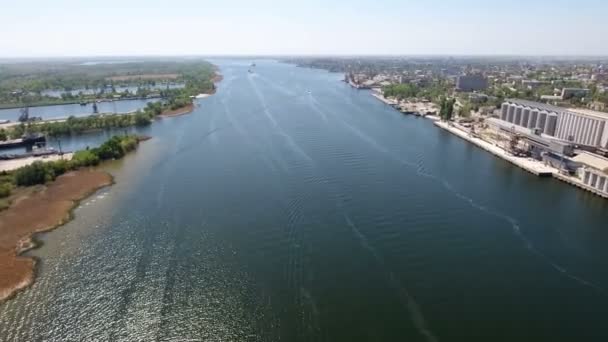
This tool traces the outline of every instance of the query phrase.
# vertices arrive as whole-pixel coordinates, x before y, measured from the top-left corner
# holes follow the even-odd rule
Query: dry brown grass
[[[66,222],[70,216],[70,212],[77,202],[96,190],[112,183],[112,177],[107,173],[99,171],[85,170],[77,170],[58,177],[51,185],[38,187],[37,191],[23,192],[22,196],[14,200],[10,207],[0,213],[0,301],[9,297],[19,290],[30,285],[34,278],[35,261],[33,258],[20,256],[21,252],[33,246],[31,239],[33,234],[51,230]]]

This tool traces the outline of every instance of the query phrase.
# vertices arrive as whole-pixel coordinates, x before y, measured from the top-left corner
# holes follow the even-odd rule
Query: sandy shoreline
[[[61,160],[61,159],[66,160],[71,160],[73,153],[66,153],[62,156],[58,155],[53,155],[42,157],[31,157],[0,161],[0,171],[12,171],[17,169],[31,164],[37,161],[47,162]]]
[[[31,257],[25,257],[20,254],[36,246],[33,239],[35,234],[52,230],[64,224],[70,220],[72,211],[80,201],[101,188],[112,184],[113,180],[112,176],[106,172],[88,169],[73,171],[59,177],[53,182],[48,185],[40,186],[34,191],[17,198],[11,206],[0,213],[0,301],[6,300],[33,283],[35,279],[35,272],[36,260]]]

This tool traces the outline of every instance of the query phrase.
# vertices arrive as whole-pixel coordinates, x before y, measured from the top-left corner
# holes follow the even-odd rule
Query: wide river
[[[216,60],[225,78],[216,95],[203,100],[191,115],[161,120],[145,130],[154,137],[123,161],[106,167],[116,176],[116,184],[81,202],[72,222],[42,237],[43,247],[31,253],[41,259],[37,283],[0,306],[0,341],[549,341],[608,341],[608,202],[553,179],[539,179],[439,129],[429,121],[401,114],[362,91],[357,91],[340,82],[341,75],[268,61],[258,61],[255,73],[248,73],[249,61]]]

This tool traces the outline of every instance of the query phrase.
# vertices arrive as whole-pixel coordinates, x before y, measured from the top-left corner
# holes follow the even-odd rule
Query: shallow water
[[[44,247],[32,253],[42,259],[39,277],[35,285],[0,307],[0,340],[17,341],[425,341],[607,341],[608,308],[608,202],[554,180],[536,178],[433,126],[430,121],[404,116],[371,97],[340,82],[341,75],[259,60],[254,75],[247,72],[249,61],[216,60],[224,77],[217,94],[202,101],[193,114],[160,121],[146,129],[154,137],[124,161],[108,166],[118,183],[82,202],[72,222],[43,237]]]

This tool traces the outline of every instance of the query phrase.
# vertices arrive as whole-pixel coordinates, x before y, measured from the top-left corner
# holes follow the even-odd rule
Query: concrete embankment
[[[555,173],[558,173],[558,170],[549,166],[543,164],[542,162],[528,158],[516,157],[511,155],[503,149],[479,138],[472,136],[467,132],[459,128],[452,126],[446,122],[436,121],[434,124],[439,127],[454,134],[463,139],[468,141],[485,150],[529,172],[538,176],[551,176]]]
[[[502,148],[476,137],[471,136],[469,133],[462,129],[451,125],[445,122],[435,122],[435,125],[452,133],[463,139],[468,141],[485,150],[529,172],[538,176],[552,177],[569,184],[590,192],[603,198],[608,199],[608,195],[597,190],[585,184],[577,177],[560,173],[558,169],[546,165],[542,162],[529,158],[516,157],[509,154]]]
[[[590,192],[603,198],[608,199],[608,195],[604,193],[603,193],[596,189],[585,184],[578,178],[566,175],[559,173],[554,173],[553,176],[554,177],[559,180],[565,182],[569,184]]]

